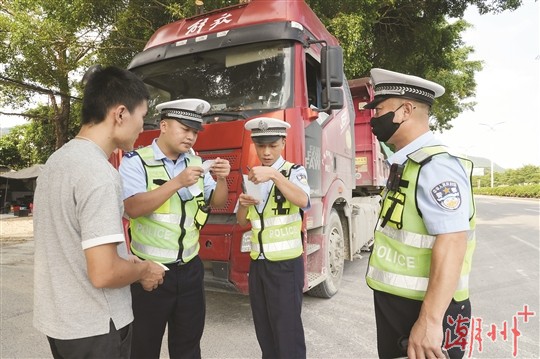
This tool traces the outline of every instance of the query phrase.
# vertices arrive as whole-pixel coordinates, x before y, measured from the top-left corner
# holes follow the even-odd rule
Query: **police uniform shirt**
[[[147,192],[146,173],[140,157],[134,153],[130,152],[123,157],[119,169],[123,182],[124,200],[139,193]],[[157,144],[155,139],[151,144],[155,160],[162,160],[171,179],[181,173],[186,167],[186,154],[181,154],[175,163],[164,155]],[[204,198],[208,201],[211,194],[216,186],[216,182],[208,172],[204,177]],[[192,199],[193,197],[187,188],[183,187],[178,192],[182,200],[186,201]]]
[[[292,169],[289,178],[290,181],[299,187],[307,194],[308,198],[308,203],[306,207],[302,208],[303,212],[310,208],[310,189],[307,180],[307,172],[303,166],[299,166],[298,168]],[[257,210],[260,214],[263,211],[273,184],[275,184],[270,180],[261,184],[261,193],[263,198],[261,202],[257,205]],[[278,170],[282,167],[285,161],[281,155],[280,157],[271,167]]]
[[[473,208],[469,205],[471,189],[468,175],[459,160],[446,154],[442,154],[433,157],[431,161],[425,164],[421,169],[417,187],[417,202],[424,222],[429,234],[433,235],[465,231],[470,229],[469,221]],[[388,158],[390,164],[396,163],[403,164],[407,159],[407,155],[423,147],[438,145],[443,145],[431,132],[427,132]],[[454,208],[450,208],[436,199],[438,193],[448,189],[457,190],[456,196],[461,200],[455,202]]]

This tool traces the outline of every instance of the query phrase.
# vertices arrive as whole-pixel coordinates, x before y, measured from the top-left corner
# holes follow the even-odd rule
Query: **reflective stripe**
[[[300,248],[302,245],[302,239],[295,239],[291,240],[273,243],[263,244],[263,252],[269,253],[271,252],[282,251],[292,249]],[[259,243],[252,242],[251,245],[252,251],[261,252]]]
[[[197,246],[198,242],[194,242],[196,243],[192,246],[188,248],[184,248],[182,254],[182,258],[188,258],[193,255],[197,252]]]
[[[173,224],[180,224],[181,222],[182,216],[178,214],[171,213],[169,214],[165,214],[153,213],[147,216],[147,217],[152,220],[157,222]],[[194,225],[194,219],[191,217],[186,216],[184,227],[190,227]]]
[[[421,291],[426,292],[430,278],[407,276],[383,271],[372,266],[368,266],[367,276],[379,282],[396,287],[412,290]],[[469,275],[465,274],[460,277],[455,291],[468,289]]]
[[[458,153],[451,149],[443,145],[434,145],[432,146],[424,147],[419,149],[412,153],[406,156],[417,163],[421,164],[428,159],[434,156],[445,152],[454,157],[462,159],[470,162],[470,159],[464,158],[462,154]]]
[[[301,221],[301,217],[299,213],[296,213],[291,215],[286,215],[268,218],[267,217],[264,221],[265,228],[284,225],[296,222]],[[250,221],[253,228],[258,229],[262,228],[261,227],[259,219],[255,219]]]
[[[169,249],[160,248],[152,246],[138,242],[132,241],[131,244],[133,248],[139,252],[146,254],[150,256],[162,258],[172,258],[176,259],[178,255],[178,251]],[[189,248],[184,248],[182,255],[182,258],[186,258],[192,255],[196,252],[197,248],[197,242],[195,245]]]
[[[436,238],[436,236],[424,235],[416,233],[408,232],[404,230],[399,230],[388,225],[384,227],[381,227],[380,222],[376,230],[384,235],[404,244],[418,248],[432,248]]]
[[[403,244],[418,248],[432,248],[436,238],[436,236],[428,235],[424,235],[403,230],[399,230],[390,226],[381,227],[379,223],[376,230],[377,231]],[[475,236],[475,231],[470,229],[467,233],[467,241],[472,241]]]
[[[152,152],[152,157],[150,158],[145,158],[144,160],[147,166],[152,167],[159,166],[163,166],[164,164],[162,160],[157,160],[154,158],[153,157],[153,149]]]
[[[140,243],[141,242],[132,241],[131,246],[137,251],[151,256],[163,258],[176,258],[178,254],[178,251],[169,249],[159,248],[144,244]]]

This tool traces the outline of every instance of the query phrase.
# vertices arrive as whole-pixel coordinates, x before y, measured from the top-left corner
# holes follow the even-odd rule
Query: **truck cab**
[[[337,40],[331,35],[304,1],[277,1],[253,0],[172,23],[158,29],[148,42],[144,50],[132,59],[129,69],[141,77],[150,91],[149,113],[136,147],[146,146],[159,136],[159,115],[154,106],[162,102],[186,98],[204,99],[211,104],[211,109],[204,117],[204,130],[199,133],[194,149],[203,159],[226,158],[231,164],[231,173],[227,180],[229,194],[225,208],[212,208],[212,213],[200,236],[200,256],[204,263],[207,288],[235,290],[247,294],[251,230],[249,226],[241,227],[236,223],[235,210],[238,195],[242,192],[242,174],[247,172],[247,167],[259,164],[249,131],[244,130],[245,121],[260,116],[272,117],[290,123],[284,159],[306,167],[311,193],[311,207],[303,216],[305,275],[305,291],[320,297],[332,297],[337,291],[343,270],[344,260],[358,257],[362,248],[367,248],[372,237],[378,205],[378,193],[384,184],[383,155],[369,128],[370,110],[363,110],[360,105],[372,99],[372,91],[368,79],[348,82],[344,81],[342,60]]]

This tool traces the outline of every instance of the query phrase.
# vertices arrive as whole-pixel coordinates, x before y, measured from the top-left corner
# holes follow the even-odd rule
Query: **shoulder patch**
[[[296,177],[299,182],[305,185],[307,184],[307,178],[305,174],[301,173],[302,174],[298,174]]]
[[[434,187],[431,191],[432,196],[440,207],[447,210],[456,210],[460,207],[461,203],[461,196],[457,182],[451,181],[446,181],[441,183]]]
[[[134,156],[138,154],[134,151],[130,151],[130,152],[123,153],[125,154],[122,156],[129,158],[133,157]]]

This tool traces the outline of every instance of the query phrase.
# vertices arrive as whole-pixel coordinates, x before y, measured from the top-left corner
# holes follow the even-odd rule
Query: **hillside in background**
[[[489,171],[491,168],[491,163],[490,159],[481,157],[469,156],[468,157],[473,163],[475,168],[484,168]],[[500,173],[505,171],[506,169],[498,165],[497,165],[495,161],[493,165],[494,171],[494,173]]]

